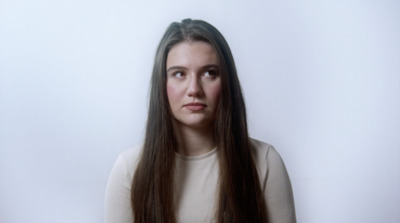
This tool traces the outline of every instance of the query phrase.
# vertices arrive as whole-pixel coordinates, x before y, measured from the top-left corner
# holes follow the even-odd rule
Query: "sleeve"
[[[115,163],[113,167],[107,183],[105,198],[105,223],[133,223],[133,216],[131,206],[131,201],[130,197],[131,193],[130,191],[131,185],[131,177],[129,177],[127,165],[125,161],[121,155],[120,155]]]
[[[264,195],[266,203],[267,210],[268,222],[273,223],[296,223],[295,209],[294,202],[293,194],[291,184],[286,168],[280,156],[276,150],[270,145],[266,156],[267,164],[267,169],[264,186]]]

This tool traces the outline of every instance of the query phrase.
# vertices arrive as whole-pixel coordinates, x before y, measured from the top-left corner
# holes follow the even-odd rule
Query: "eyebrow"
[[[169,68],[168,68],[166,72],[168,73],[169,72],[172,70],[185,70],[186,68],[187,67],[179,66],[173,66]],[[220,67],[216,64],[208,64],[210,65],[206,65],[200,68],[200,69],[204,69],[213,68],[217,69]]]

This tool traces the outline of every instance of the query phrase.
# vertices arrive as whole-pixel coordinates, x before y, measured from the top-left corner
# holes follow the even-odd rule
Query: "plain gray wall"
[[[118,153],[142,142],[147,111],[148,85],[156,46],[169,23],[188,17],[208,20],[223,33],[231,46],[237,65],[247,105],[250,136],[273,144],[283,157],[293,183],[298,221],[307,223],[370,222],[399,223],[400,217],[400,3],[396,1],[247,1],[204,1],[200,2],[180,1],[53,1],[3,0],[0,4],[0,223],[80,222],[85,223],[103,222],[104,191],[108,175]]]

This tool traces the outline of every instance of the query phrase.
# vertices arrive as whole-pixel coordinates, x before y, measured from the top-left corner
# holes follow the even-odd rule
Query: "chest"
[[[178,222],[213,222],[215,211],[215,207],[218,196],[219,165],[216,158],[213,157],[205,160],[177,160],[176,165],[174,184],[174,196],[176,215]]]

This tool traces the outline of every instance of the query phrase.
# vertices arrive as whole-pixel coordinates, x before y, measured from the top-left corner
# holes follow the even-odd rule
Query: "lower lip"
[[[191,111],[199,111],[204,110],[206,106],[202,105],[189,105],[185,106],[185,108]]]

